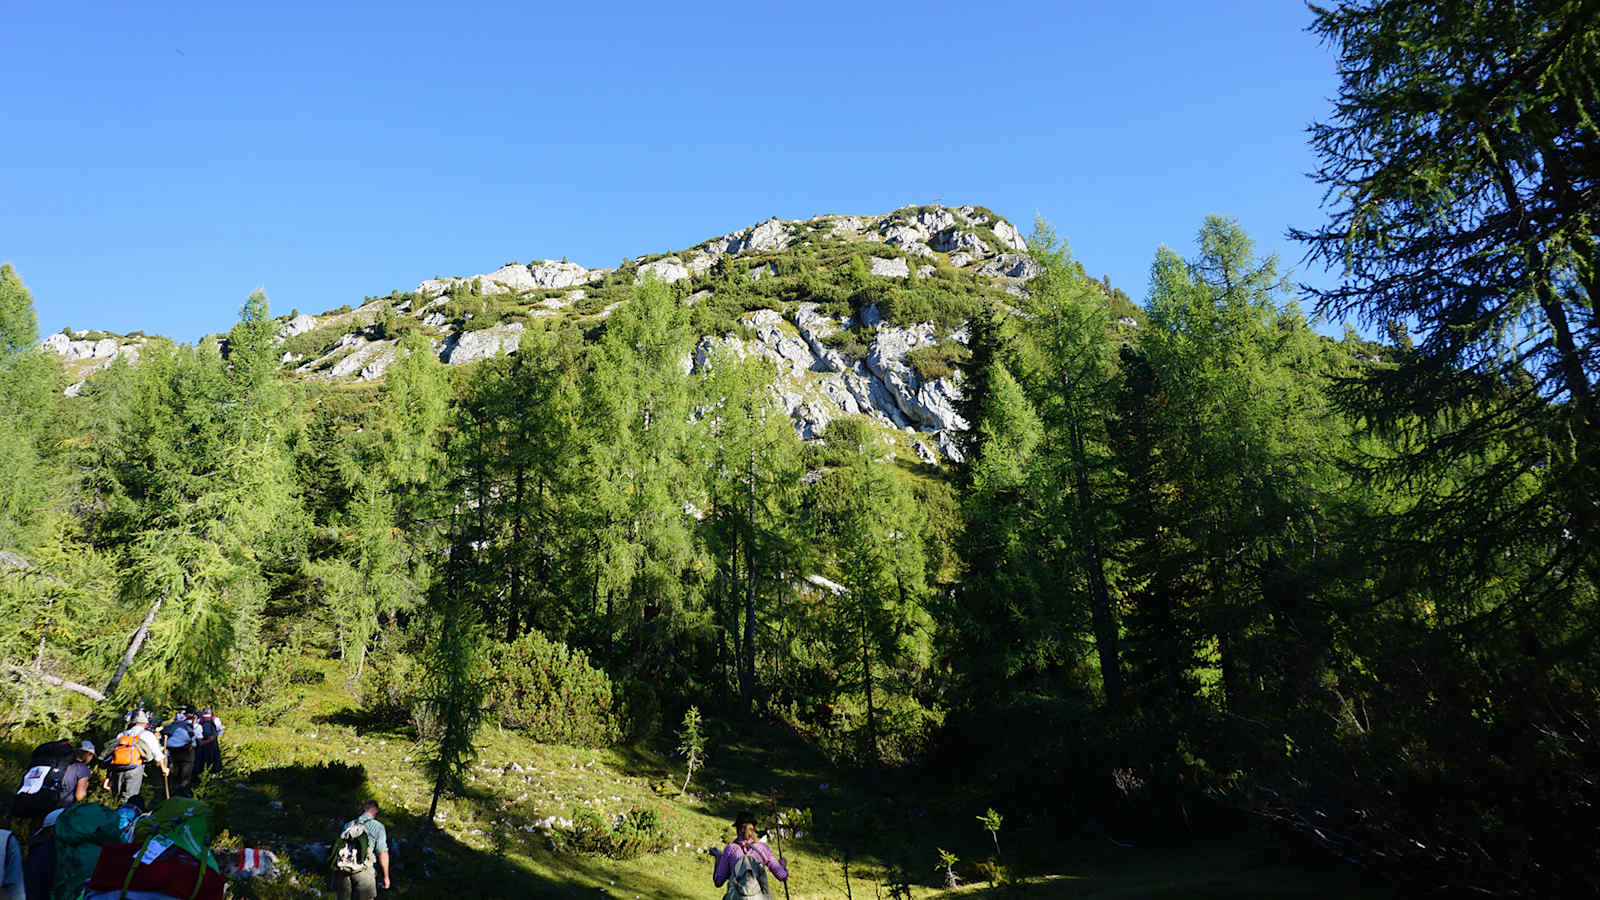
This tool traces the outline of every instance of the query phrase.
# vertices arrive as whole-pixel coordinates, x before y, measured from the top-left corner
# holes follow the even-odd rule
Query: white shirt
[[[118,735],[119,738],[125,736],[134,736],[139,750],[146,762],[161,762],[165,760],[165,754],[159,738],[156,733],[151,731],[144,724],[137,724]]]

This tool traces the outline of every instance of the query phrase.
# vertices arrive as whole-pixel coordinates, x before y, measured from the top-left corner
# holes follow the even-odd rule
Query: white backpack
[[[754,853],[748,852],[734,863],[733,871],[727,883],[725,900],[769,900],[770,896],[768,889],[766,867]]]

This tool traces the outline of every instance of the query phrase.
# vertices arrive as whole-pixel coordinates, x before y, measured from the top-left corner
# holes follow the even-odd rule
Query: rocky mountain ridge
[[[1037,269],[1021,235],[1011,223],[981,207],[920,206],[876,216],[826,215],[804,220],[768,220],[676,253],[637,257],[613,268],[589,268],[562,259],[507,264],[482,274],[424,279],[413,292],[368,299],[360,306],[311,315],[294,313],[279,320],[283,371],[294,377],[349,382],[381,380],[395,357],[398,335],[413,330],[425,333],[443,362],[457,366],[517,350],[525,330],[541,320],[599,323],[626,297],[627,289],[651,279],[673,286],[687,306],[711,308],[735,292],[727,279],[742,273],[741,284],[768,291],[755,308],[740,309],[705,330],[685,367],[703,369],[718,345],[773,362],[773,388],[803,438],[816,439],[833,418],[867,415],[892,447],[929,463],[960,458],[954,434],[969,427],[955,410],[961,395],[961,370],[952,366],[918,367],[918,353],[958,360],[964,358],[967,333],[962,322],[894,320],[874,301],[851,308],[807,298],[804,288],[774,288],[782,278],[835,282],[851,264],[866,271],[849,277],[886,286],[930,280],[953,297],[999,291],[1018,296]],[[69,393],[77,393],[93,372],[121,357],[136,361],[143,338],[53,334],[43,347],[79,364]]]

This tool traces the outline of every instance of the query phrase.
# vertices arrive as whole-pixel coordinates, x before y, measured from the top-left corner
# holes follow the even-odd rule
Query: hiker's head
[[[375,818],[380,812],[380,808],[378,802],[373,799],[367,799],[362,806],[362,812],[372,814]]]
[[[87,739],[81,742],[76,751],[76,756],[80,762],[87,762],[93,759],[96,751],[95,744]]]
[[[149,716],[142,708],[136,711],[132,719],[132,723],[135,725],[147,725],[149,722]]]
[[[746,810],[738,812],[733,823],[736,840],[754,840],[757,835],[756,821],[752,812]]]

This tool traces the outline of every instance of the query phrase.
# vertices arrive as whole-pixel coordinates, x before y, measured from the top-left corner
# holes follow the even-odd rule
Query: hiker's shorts
[[[377,895],[376,868],[368,868],[360,872],[354,873],[334,872],[331,877],[333,890],[339,900],[373,900]]]

